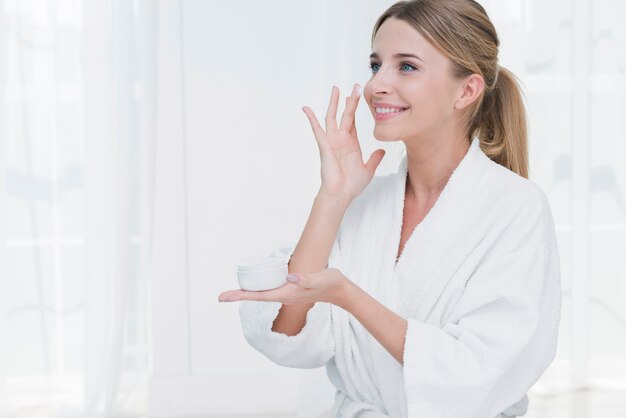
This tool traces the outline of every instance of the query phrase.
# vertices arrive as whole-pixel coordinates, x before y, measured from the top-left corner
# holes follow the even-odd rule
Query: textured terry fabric
[[[550,364],[555,354],[560,314],[560,265],[553,219],[546,195],[536,184],[495,163],[484,154],[475,138],[463,159],[454,171],[433,207],[412,233],[396,264],[401,231],[407,170],[406,155],[402,160],[396,173],[374,179],[350,205],[343,219],[329,259],[329,266],[338,268],[370,295],[408,321],[404,352],[404,365],[399,364],[351,314],[333,305],[318,303],[308,312],[306,324],[300,334],[291,337],[271,332],[271,327],[280,307],[279,303],[241,302],[240,312],[244,333],[249,343],[277,364],[290,367],[309,368],[325,365],[328,377],[337,390],[331,417],[489,418],[525,415],[528,405],[527,392]],[[278,251],[288,258],[293,250],[292,246]]]
[[[299,334],[294,336],[273,332],[271,328],[282,304],[277,302],[242,301],[239,309],[242,322],[242,328],[246,340],[260,352],[277,364],[282,366],[307,369],[324,366],[334,354],[334,338],[331,326],[330,304],[321,302],[316,303],[307,313],[305,325]],[[282,258],[288,262],[296,245],[290,245],[275,249],[267,258]],[[329,267],[338,267],[336,261],[339,257],[338,243],[336,239],[329,258]]]

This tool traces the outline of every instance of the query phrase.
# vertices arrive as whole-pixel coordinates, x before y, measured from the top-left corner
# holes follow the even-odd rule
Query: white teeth
[[[378,113],[398,113],[405,110],[404,108],[375,108],[377,114]]]

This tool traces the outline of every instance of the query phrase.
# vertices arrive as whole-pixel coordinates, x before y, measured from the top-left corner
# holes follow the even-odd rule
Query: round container
[[[284,259],[280,258],[266,258],[258,261],[241,263],[238,266],[238,271],[250,271],[270,269],[280,267],[288,263]]]
[[[239,284],[241,289],[251,291],[257,291],[270,290],[281,286],[287,283],[286,278],[288,274],[288,265],[286,261],[282,259],[268,259],[257,262],[239,264],[237,273]]]

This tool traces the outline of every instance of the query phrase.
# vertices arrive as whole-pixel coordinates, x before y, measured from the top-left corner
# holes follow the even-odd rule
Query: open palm
[[[339,126],[336,120],[339,96],[339,89],[333,85],[330,102],[325,120],[326,130],[322,129],[315,115],[309,107],[304,106],[303,110],[310,121],[320,152],[322,182],[319,193],[335,198],[350,202],[364,190],[373,177],[377,168],[385,154],[384,149],[379,149],[373,152],[368,161],[364,164],[355,124],[355,114],[360,97],[360,87],[355,83],[351,96],[346,98],[346,105]]]

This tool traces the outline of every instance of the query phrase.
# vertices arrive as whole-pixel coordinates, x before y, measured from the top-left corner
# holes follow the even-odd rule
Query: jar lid
[[[238,271],[248,271],[267,270],[281,267],[287,264],[287,260],[283,258],[278,258],[273,257],[269,258],[264,258],[266,259],[250,262],[246,262],[238,264]]]

